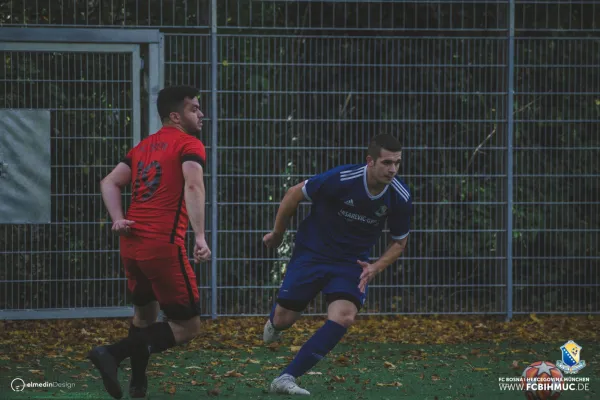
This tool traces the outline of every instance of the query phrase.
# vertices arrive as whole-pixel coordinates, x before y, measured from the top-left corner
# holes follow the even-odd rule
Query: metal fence
[[[401,138],[406,153],[401,175],[411,187],[415,206],[412,231],[405,255],[372,282],[364,314],[460,314],[599,313],[599,264],[600,144],[600,30],[597,19],[600,1],[237,1],[191,0],[179,3],[156,1],[34,2],[0,0],[0,49],[4,61],[0,71],[0,106],[7,109],[38,108],[51,110],[52,221],[46,225],[0,225],[0,318],[41,318],[130,315],[129,300],[114,238],[96,184],[139,139],[158,127],[153,102],[160,85],[189,84],[200,88],[207,120],[202,137],[207,147],[207,229],[214,256],[211,266],[196,266],[204,316],[268,314],[290,254],[295,229],[309,207],[304,203],[279,251],[266,250],[260,240],[271,229],[279,201],[288,186],[338,164],[364,160],[367,139],[379,132],[393,132]],[[321,297],[310,304],[307,314],[325,311]],[[388,238],[386,233],[372,255],[380,255]]]

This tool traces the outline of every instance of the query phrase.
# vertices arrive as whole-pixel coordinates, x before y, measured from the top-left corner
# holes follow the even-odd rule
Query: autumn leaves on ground
[[[498,376],[519,376],[525,367],[534,361],[543,360],[555,362],[561,357],[560,346],[571,338],[583,347],[581,357],[588,365],[579,375],[590,377],[592,393],[564,393],[564,399],[593,398],[600,392],[598,345],[599,317],[534,316],[530,314],[505,323],[500,317],[362,317],[330,356],[325,359],[309,374],[301,378],[301,384],[311,391],[314,398],[333,399],[365,399],[404,398],[427,399],[482,398],[523,399],[522,393],[498,391]],[[252,399],[264,398],[270,381],[292,358],[299,348],[323,322],[323,318],[306,317],[286,333],[283,342],[266,346],[261,343],[264,318],[222,318],[205,322],[203,335],[187,345],[153,356],[149,367],[150,385],[150,398],[201,398],[207,396]],[[97,373],[84,357],[91,346],[115,341],[127,334],[128,320],[88,320],[0,321],[0,394],[9,398],[106,398]],[[57,381],[74,383],[73,388],[27,388],[22,392],[10,391],[10,382],[18,376],[27,382]],[[121,369],[122,386],[126,388],[130,369],[127,360]]]

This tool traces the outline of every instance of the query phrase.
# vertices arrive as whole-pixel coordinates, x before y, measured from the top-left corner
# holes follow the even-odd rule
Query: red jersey
[[[182,169],[183,161],[195,161],[205,166],[206,154],[204,145],[200,140],[175,128],[169,127],[164,127],[156,133],[144,139],[128,153],[123,162],[130,166],[132,173],[132,195],[131,204],[127,212],[126,219],[136,222],[131,228],[135,236],[164,241],[183,245],[188,226],[188,216],[184,196],[184,179]]]

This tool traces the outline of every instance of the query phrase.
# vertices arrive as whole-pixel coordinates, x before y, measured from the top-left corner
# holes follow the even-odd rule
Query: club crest
[[[387,214],[388,210],[388,208],[384,205],[382,205],[375,213],[378,217],[382,217]]]

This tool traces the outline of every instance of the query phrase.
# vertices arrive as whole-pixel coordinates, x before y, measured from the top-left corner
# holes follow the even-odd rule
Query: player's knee
[[[179,304],[171,304],[169,305],[162,305],[163,310],[173,331],[177,344],[180,344],[191,340],[200,334],[201,330],[200,309],[198,304],[191,306]]]
[[[173,335],[177,344],[181,344],[190,341],[196,337],[201,333],[201,321],[199,316],[196,316],[186,320],[170,320],[169,323],[173,332]]]
[[[346,328],[348,328],[353,325],[353,324],[355,320],[355,314],[349,314],[351,313],[345,314],[339,314],[330,316],[329,319],[333,321]]]
[[[349,328],[354,322],[359,309],[357,303],[359,301],[347,295],[342,293],[329,294],[327,299],[329,303],[328,312],[328,319],[329,319],[347,328]]]
[[[190,337],[190,340],[194,338],[199,335],[200,335],[202,326],[201,325],[201,321],[199,316],[197,316],[189,320],[189,323],[187,327],[186,327]]]
[[[135,305],[134,310],[133,324],[138,327],[145,328],[156,322],[160,309],[158,302],[152,301],[142,306]]]
[[[273,317],[273,321],[272,322],[275,329],[280,330],[284,330],[288,329],[295,323],[296,319],[289,315],[279,315],[275,314]]]
[[[301,303],[296,301],[292,301],[285,299],[279,299],[278,304],[273,315],[273,319],[272,322],[275,328],[279,330],[284,330],[290,328],[297,320],[301,314],[301,312],[305,307],[305,305]]]
[[[153,324],[154,323],[156,319],[154,320],[149,320],[151,319],[141,317],[137,315],[134,315],[132,322],[133,325],[138,328],[146,328]]]

